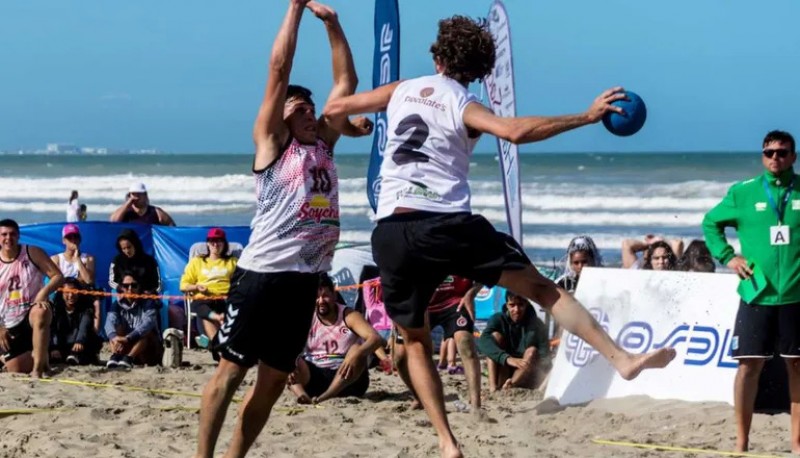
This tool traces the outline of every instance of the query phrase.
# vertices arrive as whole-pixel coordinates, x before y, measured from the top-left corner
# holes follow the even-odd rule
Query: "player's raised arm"
[[[256,119],[253,132],[254,141],[256,148],[254,163],[254,169],[259,170],[264,168],[273,162],[280,152],[280,148],[288,140],[289,132],[283,118],[285,100],[295,52],[300,21],[308,0],[290,0],[287,12],[274,42],[270,59],[265,94]]]

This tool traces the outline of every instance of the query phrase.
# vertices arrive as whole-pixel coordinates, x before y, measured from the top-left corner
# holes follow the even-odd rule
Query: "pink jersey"
[[[380,278],[364,281],[363,291],[363,295],[366,313],[366,319],[376,331],[386,331],[392,329],[392,322],[385,309],[382,297],[382,290],[379,279]]]
[[[315,312],[305,350],[304,358],[318,367],[329,369],[338,369],[350,348],[359,341],[359,336],[352,331],[345,323],[344,314],[346,306],[337,303],[338,310],[336,323],[329,325],[324,325]]]
[[[6,328],[15,327],[24,320],[33,300],[43,286],[44,276],[30,258],[27,245],[20,245],[20,252],[16,259],[10,262],[0,261],[0,325]]]
[[[329,270],[335,246],[339,239],[338,179],[331,149],[320,139],[313,145],[303,145],[293,138],[287,148],[273,164],[264,170],[256,172],[256,188],[257,198],[256,213],[251,223],[251,233],[249,241],[238,262],[238,266],[244,269],[263,273],[289,271],[316,273]]]

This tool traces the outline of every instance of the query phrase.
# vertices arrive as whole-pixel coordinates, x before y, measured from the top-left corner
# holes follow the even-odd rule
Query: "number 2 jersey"
[[[456,81],[443,75],[431,75],[405,81],[396,87],[387,108],[387,142],[380,172],[380,191],[378,201],[377,218],[381,219],[390,215],[399,207],[442,213],[471,212],[469,185],[467,179],[470,155],[479,137],[471,138],[463,121],[463,113],[468,103],[477,102],[477,97]]]
[[[335,246],[338,241],[340,229],[338,197],[338,180],[331,150],[321,139],[313,145],[303,145],[293,138],[280,156],[273,164],[261,171],[255,171],[257,202],[256,213],[251,223],[251,233],[249,241],[238,262],[238,266],[247,270],[263,273],[291,271],[295,272],[314,273],[329,270]]]
[[[339,304],[334,304],[338,308],[336,322],[330,325],[324,325],[315,310],[304,354],[304,358],[318,367],[328,369],[338,369],[351,347],[360,341],[360,337],[347,326],[345,319],[346,306]]]

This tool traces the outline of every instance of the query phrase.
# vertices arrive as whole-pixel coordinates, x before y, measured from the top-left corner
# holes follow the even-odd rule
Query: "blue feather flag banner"
[[[373,89],[399,79],[400,43],[399,7],[398,0],[376,0],[374,21],[375,43],[373,63]],[[379,174],[387,139],[387,117],[385,112],[380,112],[375,115],[375,125],[373,141],[367,177],[367,191],[368,199],[373,211],[376,211],[381,186]]]

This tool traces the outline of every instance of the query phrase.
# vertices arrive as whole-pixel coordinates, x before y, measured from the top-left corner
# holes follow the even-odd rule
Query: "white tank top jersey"
[[[68,261],[65,257],[63,252],[58,254],[58,265],[60,270],[65,278],[79,278],[80,272],[76,264],[76,263]],[[81,253],[80,258],[85,266],[88,262],[88,257],[85,253]]]
[[[463,113],[468,103],[477,102],[477,97],[456,81],[443,75],[431,75],[402,82],[395,89],[387,108],[388,125],[387,130],[387,143],[380,172],[381,182],[377,214],[378,219],[388,217],[399,207],[442,213],[471,212],[469,184],[467,180],[470,156],[479,137],[471,138],[463,121]]]
[[[315,311],[304,354],[305,359],[318,367],[328,369],[338,369],[347,353],[353,345],[359,342],[360,337],[347,326],[345,320],[345,314],[346,306],[339,304],[335,304],[338,309],[336,322],[329,326],[322,323]]]
[[[251,223],[251,235],[237,265],[244,269],[261,273],[280,272],[293,272],[314,273],[329,270],[335,246],[339,239],[338,179],[331,150],[321,139],[314,145],[303,145],[293,138],[280,157],[269,167],[262,171],[255,171],[257,202],[256,213]]]
[[[8,329],[16,326],[24,320],[33,300],[44,285],[44,276],[29,256],[28,245],[20,245],[20,252],[15,260],[8,262],[0,261],[0,325]]]

